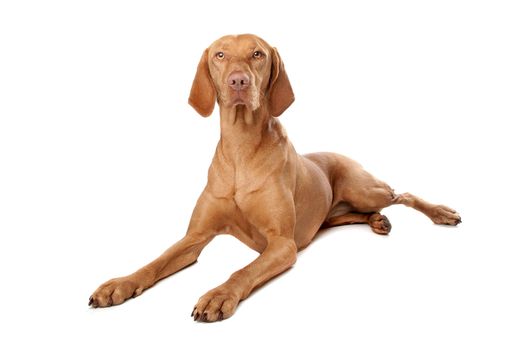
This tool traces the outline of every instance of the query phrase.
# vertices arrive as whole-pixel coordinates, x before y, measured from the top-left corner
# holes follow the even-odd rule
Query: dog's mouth
[[[230,96],[230,104],[231,106],[244,105],[250,105],[251,100],[250,95],[248,91],[242,90],[240,91],[231,91]]]

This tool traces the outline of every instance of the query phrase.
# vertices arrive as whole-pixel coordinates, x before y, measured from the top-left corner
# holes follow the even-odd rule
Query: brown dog
[[[221,136],[208,175],[208,182],[196,205],[185,237],[154,261],[128,276],[113,279],[101,285],[90,298],[89,305],[103,307],[120,304],[129,298],[137,296],[160,280],[195,262],[203,248],[219,233],[229,233],[260,253],[259,257],[242,269],[232,274],[226,282],[202,296],[193,310],[192,316],[199,321],[216,321],[232,316],[239,302],[247,298],[254,289],[292,266],[296,262],[297,252],[308,245],[321,227],[360,223],[367,223],[376,234],[388,234],[391,228],[389,220],[379,212],[392,204],[403,204],[422,212],[437,224],[456,225],[461,222],[459,215],[448,207],[431,204],[408,193],[398,195],[386,184],[376,179],[353,160],[334,153],[318,153],[301,156],[296,153],[277,117],[283,113],[295,99],[282,61],[276,49],[254,35],[224,36],[215,42],[202,54],[188,101],[203,117],[212,114],[216,100],[220,108]]]

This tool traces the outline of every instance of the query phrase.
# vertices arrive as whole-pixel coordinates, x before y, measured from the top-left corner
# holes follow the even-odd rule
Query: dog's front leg
[[[264,191],[257,191],[239,195],[236,199],[245,219],[266,238],[267,244],[259,257],[242,269],[232,274],[226,282],[202,296],[195,307],[192,314],[195,320],[210,322],[228,318],[233,315],[238,304],[242,300],[247,298],[254,289],[291,267],[295,263],[297,256],[297,247],[294,240],[295,222],[295,208],[291,192],[283,191],[284,186],[267,186]]]
[[[158,258],[130,275],[112,279],[102,284],[90,297],[89,304],[94,307],[104,307],[121,304],[129,298],[137,296],[160,280],[190,265],[196,261],[202,250],[213,238],[220,226],[223,214],[220,203],[216,203],[212,198],[204,192],[199,199],[193,213],[186,236],[168,249]]]
[[[293,239],[280,236],[276,236],[268,239],[268,243],[265,249],[258,258],[242,269],[236,272],[223,284],[216,288],[211,290],[200,298],[192,313],[195,320],[206,322],[211,322],[228,318],[233,315],[238,304],[242,300],[247,298],[255,288],[263,284],[275,276],[290,268],[295,263],[297,255],[297,248]]]
[[[207,242],[206,238],[189,234],[171,247],[158,258],[135,272],[127,276],[112,279],[102,284],[92,295],[89,300],[89,305],[96,307],[104,307],[121,304],[129,298],[138,296],[145,290],[149,288],[161,279],[170,275],[195,262],[200,252]]]

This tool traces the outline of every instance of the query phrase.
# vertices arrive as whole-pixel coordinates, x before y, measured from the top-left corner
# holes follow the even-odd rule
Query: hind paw
[[[374,233],[382,235],[387,235],[391,230],[391,225],[387,217],[383,215],[378,213],[373,213],[370,217],[368,221],[371,228]]]
[[[455,226],[461,223],[461,218],[458,213],[454,210],[443,205],[436,205],[432,210],[430,217],[432,221],[436,224],[451,225]]]

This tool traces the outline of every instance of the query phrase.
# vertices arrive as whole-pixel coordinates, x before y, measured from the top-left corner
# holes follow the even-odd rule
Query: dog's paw
[[[387,235],[391,230],[391,225],[387,217],[379,213],[375,213],[370,216],[369,220],[369,224],[374,233],[382,235]]]
[[[93,293],[89,299],[89,305],[95,308],[100,307],[107,307],[120,304],[132,297],[135,297],[141,294],[145,288],[133,275],[112,279],[104,283]]]
[[[458,213],[454,210],[443,205],[436,205],[432,210],[430,217],[432,221],[436,224],[451,225],[455,226],[462,222],[460,217]]]
[[[222,285],[210,291],[201,297],[194,308],[191,315],[195,321],[206,322],[214,322],[229,318],[233,315],[240,300],[240,297],[229,288],[224,285]]]

